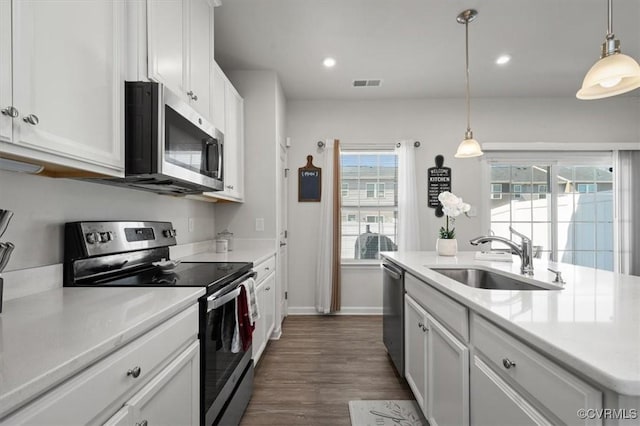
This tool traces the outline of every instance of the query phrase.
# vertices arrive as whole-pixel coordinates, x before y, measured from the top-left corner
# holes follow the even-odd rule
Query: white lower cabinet
[[[418,404],[426,414],[427,410],[426,377],[427,372],[426,365],[427,344],[426,325],[426,311],[416,302],[408,296],[405,296],[405,377],[415,397]]]
[[[517,392],[503,380],[486,364],[478,357],[474,355],[471,370],[471,394],[470,399],[472,424],[478,426],[549,425],[553,425],[547,419],[534,408]]]
[[[256,294],[260,311],[260,317],[256,322],[256,326],[253,337],[253,360],[257,364],[263,352],[267,345],[275,326],[275,273],[273,272],[256,287]]]
[[[148,424],[187,425],[199,425],[199,342],[197,338],[198,328],[198,305],[195,304],[82,371],[14,413],[0,421],[0,425],[50,425],[101,424],[105,422],[112,425],[142,425],[145,419]]]
[[[136,425],[199,425],[199,342],[195,341],[179,355],[147,385],[125,404],[123,408],[104,424],[105,426]]]
[[[257,274],[256,279],[256,297],[260,314],[260,318],[256,321],[253,335],[252,346],[252,354],[255,364],[257,364],[270,339],[275,327],[276,277],[276,266],[275,255],[253,267]]]
[[[469,351],[466,345],[461,342],[425,310],[418,302],[406,294],[405,299],[405,377],[430,425],[469,425]]]

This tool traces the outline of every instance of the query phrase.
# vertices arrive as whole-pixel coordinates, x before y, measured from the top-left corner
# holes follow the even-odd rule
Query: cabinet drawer
[[[254,266],[254,270],[256,271],[257,275],[255,279],[257,285],[261,283],[269,274],[275,271],[276,265],[275,256],[271,256],[270,258]]]
[[[91,423],[109,407],[114,413],[118,408],[117,404],[121,404],[138,389],[152,378],[164,364],[169,361],[170,357],[189,342],[195,340],[198,332],[198,306],[194,305],[90,367],[11,416],[3,420],[0,424],[35,424],[39,425],[54,424],[84,424]],[[141,369],[137,378],[128,373],[129,369],[133,371],[137,366]]]
[[[480,316],[473,314],[471,324],[472,342],[476,349],[486,357],[493,368],[504,373],[520,386],[563,422],[567,424],[584,424],[595,425],[602,424],[601,420],[595,419],[580,420],[576,414],[579,409],[588,408],[598,409],[602,407],[602,393],[527,346],[521,343]],[[516,364],[511,366],[509,362]]]
[[[408,294],[417,301],[431,314],[435,317],[465,342],[469,342],[468,315],[468,309],[426,283],[407,273],[405,276],[405,289]]]

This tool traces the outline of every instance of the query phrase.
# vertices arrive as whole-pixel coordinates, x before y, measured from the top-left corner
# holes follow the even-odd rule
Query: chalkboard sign
[[[438,217],[442,217],[444,214],[442,206],[438,199],[438,195],[443,192],[447,191],[451,192],[451,168],[447,167],[443,167],[444,159],[443,155],[437,155],[435,158],[436,167],[428,168],[428,207],[436,209],[435,214]]]
[[[307,157],[307,163],[305,166],[298,169],[298,179],[299,183],[298,202],[320,202],[321,198],[321,168],[316,167],[312,164],[313,156],[309,155]]]

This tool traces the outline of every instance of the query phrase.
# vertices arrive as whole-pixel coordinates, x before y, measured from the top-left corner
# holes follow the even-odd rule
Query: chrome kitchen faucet
[[[511,240],[506,238],[492,235],[485,236],[481,236],[471,239],[470,243],[475,246],[484,243],[492,241],[502,242],[510,247],[513,253],[519,256],[521,260],[521,273],[524,275],[533,275],[533,265],[532,261],[533,257],[533,249],[532,240],[514,229],[510,225],[509,229],[511,233],[521,237],[521,244],[519,245]]]

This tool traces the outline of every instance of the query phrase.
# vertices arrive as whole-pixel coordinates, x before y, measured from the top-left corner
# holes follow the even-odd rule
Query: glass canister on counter
[[[227,249],[228,251],[232,251],[234,247],[233,241],[234,237],[234,234],[226,229],[216,234],[216,236],[218,240],[227,240]]]

